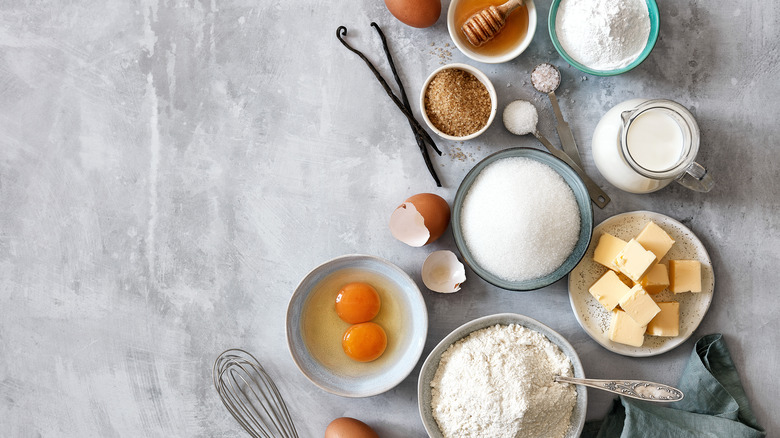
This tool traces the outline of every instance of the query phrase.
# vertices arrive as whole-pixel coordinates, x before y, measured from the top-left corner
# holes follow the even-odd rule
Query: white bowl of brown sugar
[[[431,130],[444,139],[458,141],[473,139],[483,133],[494,120],[497,110],[497,96],[494,86],[487,76],[476,68],[466,64],[456,63],[443,66],[432,72],[423,85],[420,97],[421,112],[425,122]]]

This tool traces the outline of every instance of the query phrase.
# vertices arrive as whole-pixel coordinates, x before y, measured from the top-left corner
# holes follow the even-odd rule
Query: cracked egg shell
[[[452,251],[446,250],[440,250],[432,253],[427,257],[423,265],[421,274],[423,282],[427,288],[435,292],[444,293],[450,293],[457,292],[460,288],[461,284],[466,281],[465,268]]]
[[[413,247],[421,247],[438,239],[446,230],[450,220],[450,209],[448,204],[444,199],[437,195],[429,193],[421,193],[409,198],[393,212],[390,218],[389,228],[395,238]]]

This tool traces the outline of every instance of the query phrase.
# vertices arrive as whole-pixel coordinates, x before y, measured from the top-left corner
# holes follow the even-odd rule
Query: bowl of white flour
[[[570,64],[581,71],[598,76],[607,76],[619,74],[629,71],[644,61],[652,50],[658,37],[660,24],[658,7],[655,0],[552,0],[548,19],[549,33],[554,46],[561,56]]]
[[[418,381],[418,401],[420,414],[428,435],[433,438],[530,438],[534,437],[561,438],[579,437],[584,424],[587,405],[587,395],[585,387],[553,381],[556,374],[584,378],[584,372],[576,351],[560,334],[534,319],[518,314],[505,313],[487,316],[469,322],[454,330],[435,347],[423,364]]]

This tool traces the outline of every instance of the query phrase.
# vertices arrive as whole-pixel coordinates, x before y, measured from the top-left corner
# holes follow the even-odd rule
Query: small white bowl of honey
[[[517,8],[506,18],[506,22],[500,31],[491,39],[478,47],[471,44],[461,29],[464,23],[473,15],[486,8],[503,4],[507,0],[451,0],[447,15],[447,25],[450,36],[457,48],[468,57],[479,62],[494,64],[508,62],[523,53],[530,44],[534,36],[537,22],[537,14],[533,0],[526,0],[523,5]]]

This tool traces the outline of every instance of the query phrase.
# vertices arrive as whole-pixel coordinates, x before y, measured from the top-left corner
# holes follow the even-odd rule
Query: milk
[[[682,157],[684,142],[683,132],[677,121],[668,110],[660,108],[646,110],[633,120],[627,132],[627,144],[629,152],[634,160],[641,166],[646,169],[657,172],[665,171],[674,167]]]

